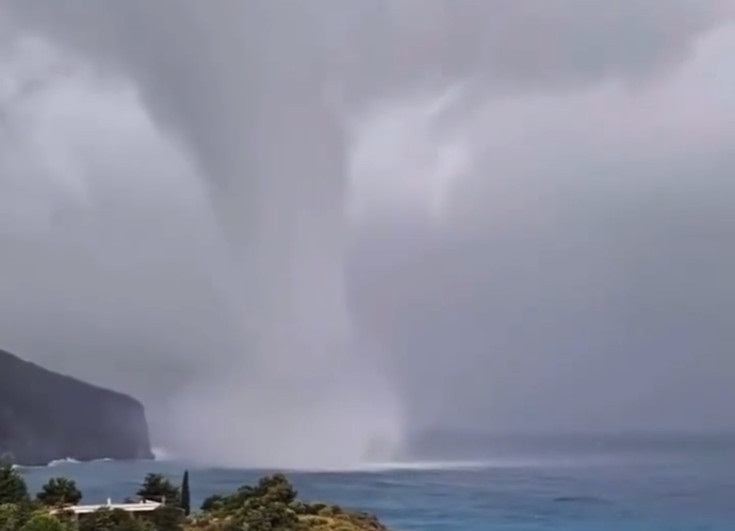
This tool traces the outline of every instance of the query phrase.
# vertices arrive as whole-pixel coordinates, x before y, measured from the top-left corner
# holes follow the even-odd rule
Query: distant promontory
[[[106,458],[123,460],[153,458],[144,408],[140,402],[130,396],[92,385],[68,376],[50,371],[0,349],[0,455],[7,454],[13,462],[22,465],[45,465],[52,461],[69,458],[84,461]]]

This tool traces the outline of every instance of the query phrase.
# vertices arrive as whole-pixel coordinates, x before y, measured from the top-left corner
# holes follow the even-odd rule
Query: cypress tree
[[[189,474],[187,469],[183,476],[181,490],[181,507],[183,510],[185,515],[188,516],[190,513],[190,501],[189,478]]]

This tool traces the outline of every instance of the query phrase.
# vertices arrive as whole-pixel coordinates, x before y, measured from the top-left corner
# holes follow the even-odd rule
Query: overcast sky
[[[155,438],[195,457],[231,464],[346,465],[415,431],[436,427],[480,431],[735,429],[735,281],[735,149],[735,11],[726,0],[536,0],[210,1],[4,0],[0,10],[0,346],[46,366],[135,394],[147,403]]]

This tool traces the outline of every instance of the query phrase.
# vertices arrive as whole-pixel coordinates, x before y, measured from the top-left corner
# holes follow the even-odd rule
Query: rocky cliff
[[[0,454],[8,452],[15,463],[26,465],[44,465],[54,460],[68,458],[87,460],[106,458],[119,459],[152,459],[147,423],[143,406],[136,400],[126,395],[91,385],[68,376],[61,375],[25,361],[0,349]]]

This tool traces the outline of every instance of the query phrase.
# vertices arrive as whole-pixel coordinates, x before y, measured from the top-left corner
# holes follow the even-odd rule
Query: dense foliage
[[[164,501],[164,505],[149,513],[134,515],[121,509],[101,508],[92,513],[75,516],[68,507],[78,503],[82,496],[74,481],[63,478],[53,478],[44,485],[34,500],[30,498],[23,476],[8,464],[0,464],[0,531],[388,531],[374,516],[365,513],[348,511],[337,506],[320,503],[307,503],[297,499],[297,492],[284,475],[278,474],[261,478],[256,485],[239,487],[234,493],[211,496],[204,501],[200,512],[187,516],[189,500],[189,476],[186,472],[180,489],[159,473],[146,475],[136,494],[141,498]]]
[[[228,495],[212,495],[203,502],[201,513],[190,519],[188,527],[205,531],[218,531],[245,530],[252,531],[388,531],[374,516],[367,513],[348,511],[338,506],[321,503],[307,503],[298,499],[296,491],[284,475],[277,474],[260,479],[257,485],[240,487],[236,492]]]

